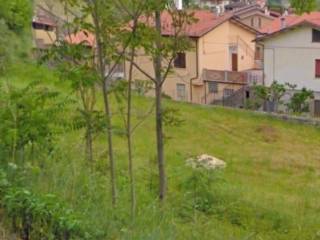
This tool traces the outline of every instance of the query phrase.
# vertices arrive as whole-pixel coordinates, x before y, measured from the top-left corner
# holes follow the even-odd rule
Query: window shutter
[[[318,60],[315,60],[315,77],[320,78],[320,59],[316,59]]]
[[[320,77],[320,60],[316,60],[316,77]]]

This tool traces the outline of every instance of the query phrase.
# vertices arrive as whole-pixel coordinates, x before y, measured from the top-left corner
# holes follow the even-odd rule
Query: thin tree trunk
[[[92,135],[91,122],[87,123],[86,138],[86,153],[88,162],[90,165],[92,169],[93,167],[93,139]]]
[[[162,68],[162,58],[160,49],[162,48],[161,39],[161,13],[157,10],[155,13],[155,20],[156,28],[158,35],[156,41],[156,47],[159,52],[156,56],[154,60],[154,64],[156,84],[155,88],[156,94],[156,129],[157,151],[158,168],[159,174],[159,196],[160,202],[164,200],[166,193],[166,176],[165,169],[164,148],[163,137],[162,114],[162,101],[161,97],[162,91],[162,81],[163,81],[161,72]]]
[[[112,125],[111,127],[112,121],[111,122],[112,117],[110,107],[108,92],[109,87],[105,78],[105,59],[103,51],[103,44],[101,40],[101,36],[100,21],[98,14],[98,7],[96,1],[94,1],[94,11],[92,15],[93,17],[95,28],[95,32],[97,44],[97,48],[98,66],[102,83],[102,90],[106,117],[107,127],[108,152],[109,156],[110,170],[111,180],[110,178],[111,189],[112,201],[112,205],[115,206],[117,198],[116,186],[115,173],[115,165],[113,151]]]
[[[86,122],[85,139],[85,153],[86,159],[91,168],[92,170],[93,168],[93,145],[92,126],[92,116],[94,105],[94,103],[90,104],[90,98],[86,97],[86,93],[85,89],[81,87],[79,91],[81,98],[83,106],[84,116]]]
[[[131,59],[130,64],[128,83],[127,102],[127,143],[128,151],[129,171],[130,184],[131,202],[131,214],[132,218],[134,218],[136,206],[135,185],[134,177],[133,164],[132,142],[132,128],[131,123],[132,97],[132,92],[133,64],[135,53],[135,49],[136,48],[132,47],[130,59]]]
[[[161,96],[162,90],[161,86],[156,88],[156,129],[157,149],[158,168],[159,174],[159,197],[160,201],[163,201],[165,197],[166,193],[166,179],[165,166],[164,151],[163,134],[162,113],[162,105]]]

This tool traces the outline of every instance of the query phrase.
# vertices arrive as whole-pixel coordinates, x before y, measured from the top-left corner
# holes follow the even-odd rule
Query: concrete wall
[[[304,27],[298,28],[278,35],[264,41],[264,67],[265,83],[268,87],[275,80],[281,83],[286,83],[286,82],[297,85],[298,89],[305,87],[314,91],[320,91],[320,79],[315,77],[315,60],[320,58],[320,43],[312,43],[312,28],[306,26]]]

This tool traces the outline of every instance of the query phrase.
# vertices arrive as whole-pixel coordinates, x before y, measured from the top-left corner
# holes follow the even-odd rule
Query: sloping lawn
[[[83,134],[81,130],[66,132],[57,138],[55,155],[42,160],[41,167],[33,166],[25,178],[25,184],[36,192],[53,193],[69,203],[88,223],[96,231],[101,232],[102,239],[261,239],[300,239],[320,239],[320,128],[285,122],[245,111],[177,103],[165,99],[165,106],[179,110],[183,125],[176,127],[165,127],[166,143],[165,151],[168,177],[168,198],[164,207],[157,204],[157,167],[155,161],[155,139],[153,114],[149,116],[134,135],[134,154],[138,209],[135,220],[131,223],[129,205],[129,190],[127,172],[126,147],[125,138],[121,133],[122,121],[117,107],[118,103],[114,100],[115,151],[117,164],[119,201],[116,211],[110,205],[108,167],[105,136],[103,132],[95,138],[95,172],[91,173],[84,159],[84,151]],[[215,174],[211,180],[212,186],[204,196],[209,196],[207,202],[200,200],[201,208],[195,204],[198,196],[193,195],[199,186],[190,182],[191,177],[198,173],[190,170],[185,163],[186,158],[206,153],[226,161],[227,165],[226,169]],[[20,82],[23,77],[26,81],[42,78],[51,85],[56,77],[42,69],[39,75],[34,68],[10,79]],[[135,97],[135,112],[143,115],[153,103],[153,98]],[[65,84],[56,86],[66,94],[71,94]]]

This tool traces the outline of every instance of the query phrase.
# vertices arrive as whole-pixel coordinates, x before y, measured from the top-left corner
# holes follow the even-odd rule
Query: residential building
[[[46,12],[42,11],[39,9],[33,19],[32,23],[34,46],[37,49],[46,49],[54,43],[57,39],[56,29],[57,27],[56,23]]]
[[[248,82],[248,76],[256,73],[255,48],[255,43],[253,40],[256,38],[257,30],[243,23],[231,12],[218,15],[206,10],[198,10],[194,12],[194,16],[198,21],[186,27],[185,34],[189,37],[193,44],[193,49],[182,53],[179,53],[173,64],[173,73],[169,75],[163,86],[163,90],[165,94],[176,100],[207,104],[223,100],[237,94],[238,91],[243,91]],[[150,56],[140,53],[135,60],[148,75],[153,75],[153,65]],[[164,28],[162,34],[169,37],[172,31],[171,19],[170,15],[164,11],[161,17]],[[134,79],[146,80],[146,77],[138,69],[134,69]],[[261,80],[261,74],[257,73],[258,81]],[[128,62],[125,69],[128,70]]]
[[[79,17],[79,13],[73,9],[68,9],[66,13],[63,5],[58,3],[52,5],[43,3],[41,4],[36,4],[34,10],[34,15],[33,19],[32,24],[34,43],[34,48],[40,50],[46,49],[56,42],[58,40],[63,40],[69,33],[73,31],[72,27],[66,23],[71,22],[75,17]]]
[[[312,13],[299,16],[293,15],[285,16],[275,20],[268,26],[262,29],[263,34],[259,36],[256,40],[263,49],[264,61],[264,81],[265,85],[270,86],[274,80],[282,84],[289,83],[292,85],[296,85],[298,90],[305,87],[305,88],[315,91],[315,98],[320,98],[320,12],[312,12]]]
[[[163,92],[174,100],[205,104],[218,103],[230,101],[234,102],[240,95],[244,95],[247,87],[251,83],[262,81],[262,71],[257,68],[256,60],[255,45],[254,39],[256,38],[257,30],[243,23],[231,12],[217,15],[207,10],[195,10],[194,17],[198,20],[190,25],[185,26],[184,34],[189,37],[193,47],[189,51],[178,53],[176,58],[173,63],[173,71],[169,75],[163,86]],[[138,51],[135,61],[145,72],[152,76],[154,75],[152,58],[142,51]],[[82,43],[93,45],[94,39],[89,33],[79,32],[66,39],[72,43]],[[168,12],[163,12],[161,16],[162,26],[162,35],[169,37],[172,35],[172,19]],[[149,80],[138,68],[134,68],[133,77],[137,80]],[[128,76],[129,64],[127,61],[124,67],[118,67],[124,71],[123,77]]]
[[[93,48],[93,51],[95,51],[96,40],[94,35],[92,33],[83,30],[66,36],[64,40],[71,44],[82,44],[88,47]],[[110,76],[113,80],[122,79],[125,77],[125,73],[124,66],[125,66],[124,62],[120,63],[115,66],[112,65],[112,73]],[[110,70],[111,66],[106,66],[105,73],[106,76],[109,75]]]

